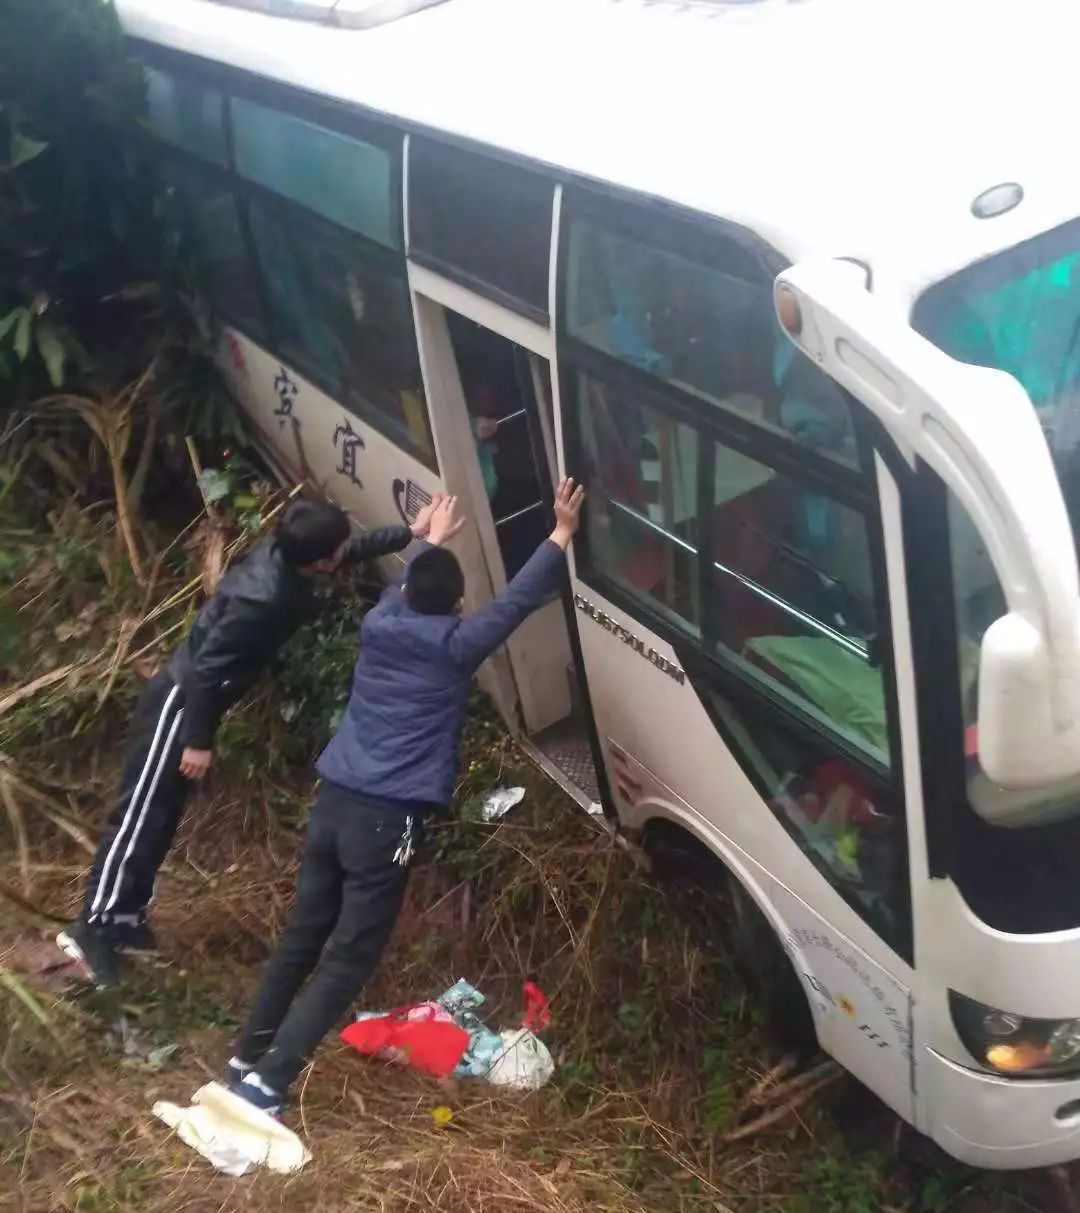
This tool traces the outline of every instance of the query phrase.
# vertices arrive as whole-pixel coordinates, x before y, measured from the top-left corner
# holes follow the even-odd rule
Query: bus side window
[[[709,408],[718,408],[853,468],[859,464],[849,408],[838,386],[792,346],[780,331],[773,312],[772,282],[779,264],[767,264],[763,254],[735,240],[713,236],[697,258],[655,245],[655,229],[639,238],[572,215],[569,221],[566,330],[571,339],[654,376]]]
[[[224,95],[220,90],[191,77],[175,75],[155,67],[146,67],[147,122],[154,134],[164,142],[218,166],[225,168],[227,161],[224,115]]]
[[[586,565],[687,635],[702,642],[719,662],[740,677],[787,701],[881,765],[890,763],[885,696],[881,670],[871,663],[870,645],[878,630],[865,517],[856,510],[806,487],[791,475],[704,435],[650,403],[627,384],[580,370],[577,376],[577,437],[591,496],[586,518]],[[711,472],[711,486],[698,486],[702,453]],[[708,584],[702,585],[702,565],[708,569]]]
[[[708,622],[719,658],[741,675],[766,685],[771,691],[793,702],[885,766],[889,762],[885,696],[881,670],[870,664],[870,643],[879,630],[874,600],[866,522],[861,513],[801,484],[796,478],[718,442],[715,447],[715,505],[708,529],[712,559]]]
[[[526,169],[413,134],[409,146],[409,256],[436,270],[463,279],[468,286],[537,319],[547,320],[553,181]]]
[[[391,250],[401,248],[400,222],[395,210],[393,182],[394,158],[386,149],[239,96],[231,102],[236,168],[241,176]]]
[[[202,171],[193,164],[173,157],[161,157],[158,170],[166,186],[167,205],[174,211],[173,220],[189,241],[195,254],[199,283],[221,318],[257,340],[265,340],[263,314],[242,231],[235,194],[221,175]]]
[[[404,277],[375,263],[350,234],[291,206],[280,206],[267,199],[251,197],[248,204],[253,243],[265,286],[274,343],[279,355],[357,413],[430,462],[434,454],[427,420],[407,286]]]
[[[709,696],[727,739],[773,814],[822,875],[859,914],[901,955],[911,955],[910,899],[906,834],[903,817],[888,785],[851,762],[787,728],[771,713],[755,706],[751,697],[735,699],[713,691]]]
[[[701,608],[697,527],[697,482],[698,436],[694,431],[633,396],[632,391],[581,372],[577,378],[579,443],[590,496],[585,535],[589,560],[596,571],[691,635],[699,637]]]
[[[194,255],[195,281],[220,318],[258,340],[265,340],[265,324],[257,288],[247,256],[235,192],[228,174],[224,92],[201,78],[148,65],[145,69],[148,127],[157,140],[157,170],[165,188],[167,217]]]
[[[433,467],[435,456],[425,402],[403,256],[393,181],[399,163],[389,149],[243,97],[231,102],[236,165],[267,307],[270,339],[277,354],[370,424]]]

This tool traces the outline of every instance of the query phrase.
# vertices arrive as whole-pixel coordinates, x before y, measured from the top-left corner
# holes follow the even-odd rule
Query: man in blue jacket
[[[344,1015],[369,978],[387,942],[403,901],[409,867],[428,814],[450,807],[471,680],[476,670],[534,610],[559,589],[567,548],[577,530],[584,493],[565,479],[556,491],[556,527],[498,598],[468,618],[460,614],[465,579],[455,556],[441,546],[462,528],[452,496],[439,504],[432,515],[427,538],[408,562],[403,586],[391,587],[364,620],[352,691],[345,717],[317,764],[322,781],[311,816],[292,917],[268,966],[228,1070],[233,1091],[274,1116],[281,1110],[288,1089],[322,1038]]]

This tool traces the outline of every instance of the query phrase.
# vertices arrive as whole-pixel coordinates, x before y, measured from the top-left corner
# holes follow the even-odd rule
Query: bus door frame
[[[550,463],[557,449],[552,420],[538,398],[534,357],[546,361],[554,392],[555,364],[555,335],[542,325],[501,306],[428,269],[409,262],[408,271],[420,357],[431,422],[446,490],[459,496],[474,526],[466,527],[458,544],[466,574],[466,608],[473,611],[501,592],[507,584],[503,559],[484,483],[446,313],[457,313],[523,350],[529,355],[533,392],[526,392],[530,436],[535,457],[542,453],[547,470],[540,478],[542,491],[551,492],[559,467]],[[535,734],[571,712],[570,682],[563,676],[573,657],[563,604],[558,599],[541,608],[522,625],[482,671],[481,681],[513,732]]]

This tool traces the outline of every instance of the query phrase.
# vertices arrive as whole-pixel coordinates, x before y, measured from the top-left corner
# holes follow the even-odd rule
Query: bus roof
[[[1075,47],[1080,43],[1080,7],[1049,0],[988,4],[980,0],[716,0],[453,0],[370,30],[353,30],[266,15],[205,0],[117,0],[124,28],[131,34],[544,165],[750,226],[793,261],[810,255],[844,255],[872,265],[876,289],[906,304],[927,283],[1075,215],[1078,168],[1071,149]],[[1022,205],[990,221],[973,217],[970,203],[982,190],[1008,180],[1024,185]]]

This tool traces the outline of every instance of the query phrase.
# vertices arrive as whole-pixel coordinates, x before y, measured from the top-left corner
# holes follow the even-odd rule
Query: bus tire
[[[700,841],[678,826],[662,820],[649,823],[641,839],[642,848],[648,856],[652,875],[663,889],[666,899],[674,912],[706,944],[717,937],[713,929],[719,929],[728,917],[727,901],[730,875],[722,861]]]
[[[817,1035],[810,1006],[801,980],[772,926],[745,888],[737,880],[731,880],[731,899],[735,953],[738,968],[760,1010],[764,1031],[784,1051],[802,1059],[812,1056],[818,1049]]]

